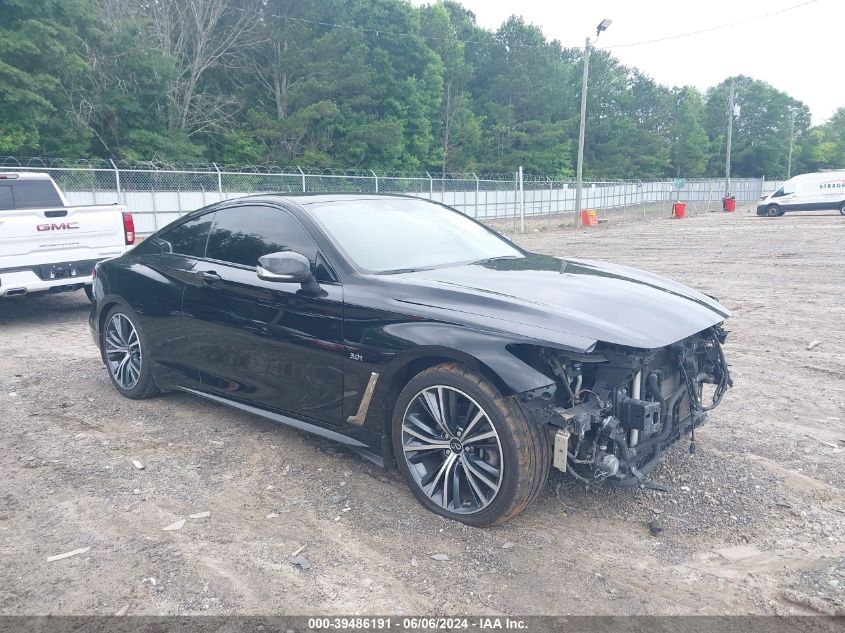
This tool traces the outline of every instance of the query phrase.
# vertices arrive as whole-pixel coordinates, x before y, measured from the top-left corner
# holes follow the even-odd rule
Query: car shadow
[[[79,291],[31,296],[0,298],[0,326],[16,324],[47,324],[58,321],[66,321],[70,318],[83,320],[87,319],[91,304],[83,291]]]

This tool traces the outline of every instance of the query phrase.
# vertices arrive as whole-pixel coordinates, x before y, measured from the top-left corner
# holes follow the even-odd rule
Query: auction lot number
[[[525,621],[509,618],[494,618],[484,617],[471,620],[465,617],[433,617],[424,617],[391,618],[387,617],[352,617],[312,618],[308,619],[308,629],[313,630],[403,630],[407,631],[424,630],[433,630],[440,631],[476,629],[477,630],[493,630],[498,629],[523,630],[527,628]]]

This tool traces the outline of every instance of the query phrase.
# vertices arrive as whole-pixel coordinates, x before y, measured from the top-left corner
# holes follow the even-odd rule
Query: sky
[[[757,17],[809,1],[805,0],[713,0],[692,2],[681,0],[591,0],[585,3],[562,0],[457,0],[475,14],[479,25],[494,30],[512,14],[521,15],[527,22],[539,26],[548,39],[558,39],[564,46],[583,47],[587,36],[595,40],[596,26],[605,17],[614,22],[593,44],[607,49],[624,64],[635,66],[660,83],[672,86],[693,85],[703,91],[730,76],[741,74],[765,81],[808,105],[815,124],[823,123],[838,107],[845,106],[845,51],[843,44],[845,21],[845,0],[816,0],[795,9],[767,17]],[[746,23],[701,34],[636,46],[620,46],[740,22],[754,17]],[[429,4],[434,0],[411,0],[416,5]]]

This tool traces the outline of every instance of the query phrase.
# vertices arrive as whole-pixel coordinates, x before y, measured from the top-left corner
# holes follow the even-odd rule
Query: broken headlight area
[[[523,360],[553,378],[556,385],[521,395],[523,406],[540,422],[549,424],[554,434],[554,465],[584,482],[628,486],[646,484],[645,477],[658,463],[668,447],[683,437],[691,436],[690,451],[695,451],[694,431],[704,420],[708,411],[717,406],[732,381],[721,347],[727,333],[717,325],[666,347],[654,350],[641,350],[601,344],[590,354],[575,354],[549,348],[524,348],[512,350]]]

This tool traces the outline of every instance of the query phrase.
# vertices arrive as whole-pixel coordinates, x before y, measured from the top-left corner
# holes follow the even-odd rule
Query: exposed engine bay
[[[652,350],[640,350],[599,343],[590,354],[574,354],[550,348],[513,350],[521,358],[555,379],[555,388],[521,394],[524,405],[538,420],[549,424],[554,434],[554,465],[584,483],[635,486],[647,483],[645,477],[659,462],[666,449],[681,438],[690,435],[690,452],[695,450],[694,431],[706,419],[706,412],[718,406],[732,381],[722,348],[727,333],[719,326],[715,326],[663,348]]]

